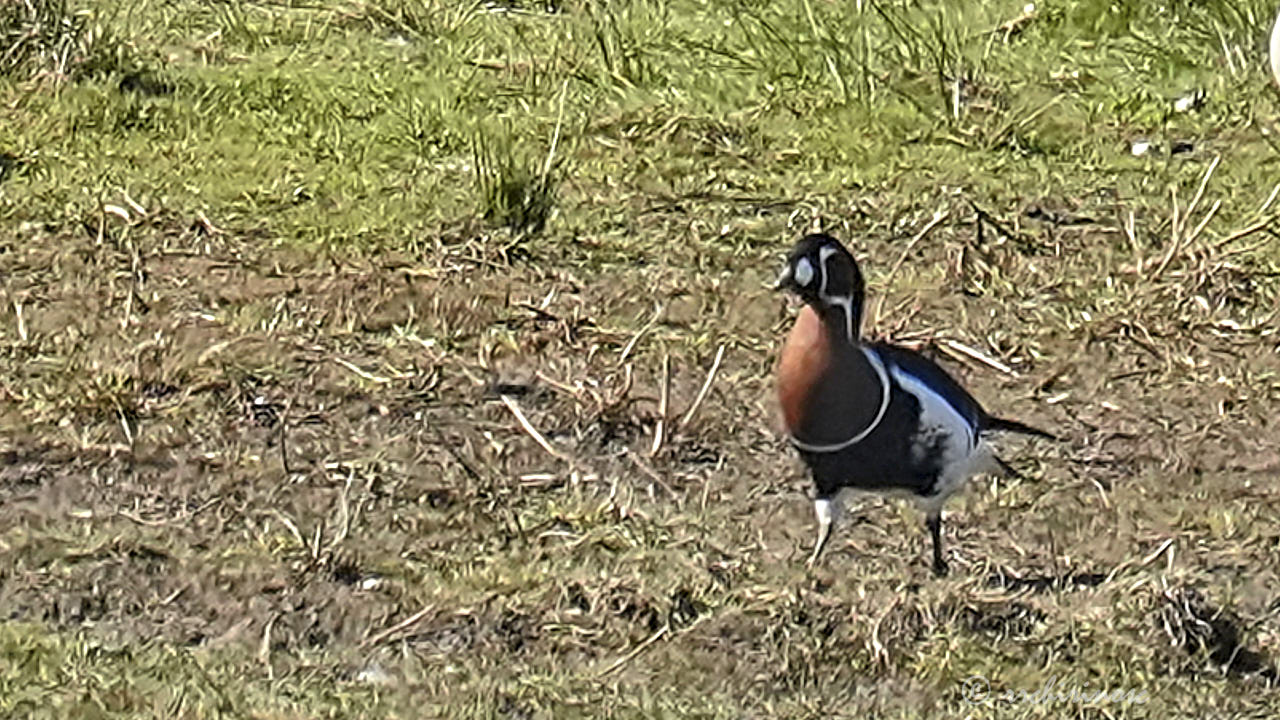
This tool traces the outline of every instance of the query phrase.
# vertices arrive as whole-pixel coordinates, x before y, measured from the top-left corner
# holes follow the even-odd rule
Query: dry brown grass
[[[872,500],[854,510],[820,570],[808,575],[799,561],[811,540],[807,481],[775,430],[769,375],[788,306],[765,288],[779,248],[731,256],[713,239],[675,242],[667,265],[574,270],[571,256],[548,254],[512,265],[492,256],[483,235],[462,227],[419,257],[266,250],[198,221],[158,211],[89,219],[80,233],[52,234],[30,227],[3,260],[7,305],[0,318],[11,351],[5,376],[4,603],[11,616],[126,643],[192,645],[253,656],[248,686],[312,672],[392,702],[472,703],[478,714],[530,716],[613,702],[640,712],[781,714],[961,711],[960,680],[984,674],[996,688],[1038,690],[1048,674],[1067,684],[1147,689],[1151,704],[1101,712],[1159,714],[1199,707],[1208,687],[1213,707],[1265,708],[1274,698],[1277,617],[1275,450],[1268,431],[1280,394],[1274,377],[1276,282],[1242,236],[1213,243],[1186,241],[1160,217],[1137,217],[1125,231],[1126,208],[1101,204],[1071,210],[1105,220],[1077,227],[1044,223],[955,203],[927,240],[905,247],[904,273],[888,273],[895,247],[876,215],[835,229],[858,244],[884,309],[873,331],[939,354],[992,407],[1062,433],[1062,446],[1022,445],[1006,451],[1035,483],[977,483],[951,513],[954,577],[935,582],[926,571],[919,518],[900,505]],[[1092,711],[1062,702],[978,707],[1035,716]],[[685,421],[721,346],[726,349],[703,402]],[[958,342],[988,361],[959,363],[945,353]]]

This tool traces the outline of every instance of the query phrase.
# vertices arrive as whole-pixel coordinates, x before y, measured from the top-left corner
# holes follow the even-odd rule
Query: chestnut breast
[[[863,431],[876,417],[884,397],[879,378],[860,348],[829,327],[827,322],[810,305],[804,305],[781,351],[777,372],[777,391],[785,425],[792,438],[811,444],[831,444],[841,442]]]

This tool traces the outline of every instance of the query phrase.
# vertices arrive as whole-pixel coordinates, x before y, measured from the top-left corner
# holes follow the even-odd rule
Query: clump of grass
[[[1232,610],[1215,606],[1195,587],[1180,586],[1165,589],[1157,601],[1158,605],[1155,612],[1157,626],[1167,638],[1169,647],[1182,650],[1190,658],[1183,670],[1193,672],[1206,661],[1228,673],[1248,673],[1261,672],[1273,676],[1276,672],[1263,655],[1246,647],[1246,634],[1241,627],[1242,619]]]
[[[593,42],[599,54],[606,78],[613,83],[625,87],[645,87],[656,83],[661,77],[659,66],[653,56],[653,47],[657,45],[669,22],[666,9],[649,2],[639,2],[617,7],[606,4],[599,8],[588,6]]]
[[[1171,9],[1174,16],[1171,25],[1185,37],[1184,42],[1160,44],[1159,49],[1170,61],[1189,67],[1218,63],[1227,69],[1233,77],[1242,74],[1251,74],[1265,67],[1266,44],[1263,40],[1266,29],[1273,16],[1274,4],[1260,0],[1247,0],[1243,2],[1226,2],[1174,3]]]
[[[3,53],[0,57],[0,75],[15,77],[29,74],[35,67],[46,67],[65,75],[72,54],[80,44],[85,31],[85,17],[69,13],[65,2],[53,1],[29,3],[7,2],[0,6],[0,33],[3,37]]]
[[[0,76],[21,79],[40,77],[67,79],[108,74],[131,64],[126,47],[90,12],[73,10],[66,0],[31,0],[27,2],[7,2],[0,4]]]
[[[483,4],[476,0],[453,2],[437,0],[380,0],[367,5],[365,12],[368,20],[376,25],[419,39],[433,40],[440,37],[455,34],[463,29],[481,14]]]
[[[499,135],[478,133],[473,143],[473,151],[477,188],[483,217],[491,223],[505,227],[518,236],[528,237],[541,233],[554,210],[563,165],[556,158],[555,139],[545,158],[524,148],[509,130]]]

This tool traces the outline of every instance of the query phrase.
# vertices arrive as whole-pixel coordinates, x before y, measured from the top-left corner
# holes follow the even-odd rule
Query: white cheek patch
[[[795,263],[794,278],[796,284],[802,287],[808,287],[814,278],[814,269],[807,258],[801,258]]]

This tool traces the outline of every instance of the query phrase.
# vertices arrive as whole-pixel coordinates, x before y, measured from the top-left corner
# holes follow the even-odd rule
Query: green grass
[[[74,84],[24,93],[23,77],[12,78],[3,142],[25,173],[6,190],[5,215],[21,220],[72,207],[88,212],[120,188],[166,207],[204,209],[284,239],[382,245],[402,243],[421,229],[489,213],[498,198],[474,177],[473,138],[488,138],[518,155],[544,157],[558,124],[563,124],[562,158],[579,191],[565,199],[565,225],[637,187],[674,194],[735,191],[787,197],[798,188],[828,196],[850,187],[924,188],[954,182],[986,197],[1015,183],[1099,185],[1169,180],[1185,163],[1126,162],[1121,151],[1128,135],[1204,138],[1205,153],[1219,150],[1215,142],[1259,146],[1224,168],[1222,182],[1247,184],[1268,176],[1275,157],[1255,131],[1258,114],[1274,110],[1264,95],[1260,42],[1238,10],[1191,8],[1146,17],[1133,8],[1114,14],[1104,3],[1052,4],[1008,38],[994,31],[1007,17],[1003,8],[869,5],[861,11],[833,3],[589,3],[550,14],[536,8],[503,13],[468,4],[401,3],[287,7],[234,2],[209,5],[139,3],[125,16],[73,16],[113,38],[132,28],[137,40],[91,44],[84,65],[119,68]],[[1173,117],[1172,99],[1198,87],[1211,98],[1200,114]],[[970,100],[957,113],[952,101],[957,76]],[[123,47],[132,54],[123,60],[100,60]],[[332,219],[323,229],[310,219],[319,211]],[[1092,166],[1087,180],[1069,168]]]
[[[64,3],[0,3],[0,714],[46,717],[1064,717],[1268,717],[1276,705],[1280,628],[1274,434],[1280,387],[1275,370],[1280,99],[1265,73],[1265,36],[1274,8],[1264,3],[1047,1],[1023,17],[1021,3],[702,0],[207,2]],[[869,331],[923,347],[964,378],[990,408],[1061,432],[1066,444],[1005,446],[1033,482],[978,481],[948,510],[953,576],[930,578],[920,517],[900,502],[861,502],[814,573],[801,565],[812,538],[808,482],[777,431],[769,374],[792,311],[766,288],[790,242],[815,221],[850,243],[869,274]],[[1144,690],[1146,704],[965,702],[962,682],[980,674],[997,694],[1055,688]],[[721,347],[725,353],[705,400],[687,424],[675,422],[692,405]],[[956,353],[954,340],[1013,368],[1009,374]],[[499,396],[508,395],[553,453],[533,438]],[[1182,113],[1174,101],[1199,90],[1204,104]]]

